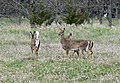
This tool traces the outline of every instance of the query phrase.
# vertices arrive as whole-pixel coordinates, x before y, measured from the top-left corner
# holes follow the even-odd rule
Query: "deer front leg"
[[[38,58],[38,52],[37,51],[35,52],[36,58]]]
[[[76,51],[76,53],[79,57],[79,50],[74,50],[74,51],[72,55],[76,54],[75,53]]]
[[[70,57],[74,55],[75,53],[75,51],[74,51]]]
[[[79,57],[79,50],[74,51],[76,52]]]
[[[69,50],[66,50],[66,55],[64,56],[68,56],[69,52]]]
[[[89,52],[87,58],[91,57],[90,56]]]
[[[34,50],[32,46],[31,48],[31,52],[33,53],[33,49]]]
[[[37,59],[38,57],[38,52],[39,48],[36,48],[35,53]]]

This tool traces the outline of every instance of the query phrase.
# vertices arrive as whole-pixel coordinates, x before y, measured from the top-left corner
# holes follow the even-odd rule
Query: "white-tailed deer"
[[[35,54],[38,58],[38,53],[40,45],[39,34],[39,32],[38,31],[34,31],[33,34],[30,30],[31,38],[32,36],[31,41],[31,49],[32,53],[35,52]]]
[[[65,27],[64,29],[60,29],[59,35],[61,36],[61,41],[60,39],[62,46],[62,47],[66,52],[67,57],[68,55],[70,50],[74,50],[74,52],[78,52],[78,56],[79,54],[78,50],[79,51],[80,49],[82,53],[82,57],[85,58],[84,55],[84,51],[87,51],[89,53],[88,56],[88,57],[91,56],[92,61],[94,58],[92,49],[93,45],[93,42],[90,40],[81,40],[83,39],[79,40],[68,39],[64,37],[64,33]]]
[[[70,34],[64,39],[68,40],[72,40],[71,35],[72,37],[72,33],[68,33]],[[73,50],[74,52],[72,55],[74,55],[74,53],[76,52],[79,57],[79,49],[75,49]]]

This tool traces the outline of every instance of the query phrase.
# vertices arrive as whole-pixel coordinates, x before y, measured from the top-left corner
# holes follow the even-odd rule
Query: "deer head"
[[[30,33],[33,40],[34,38],[34,32],[33,34],[30,30]]]
[[[64,36],[64,34],[65,28],[61,29],[63,28],[60,28],[60,31],[58,35],[63,36]]]

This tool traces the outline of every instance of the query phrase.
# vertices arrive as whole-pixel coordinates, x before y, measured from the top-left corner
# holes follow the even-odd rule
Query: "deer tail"
[[[89,47],[88,45],[89,49],[90,49],[94,48],[93,47],[94,42],[92,41],[90,42],[89,43]]]

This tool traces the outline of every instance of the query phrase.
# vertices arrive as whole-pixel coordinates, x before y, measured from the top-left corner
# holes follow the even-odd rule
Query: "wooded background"
[[[95,18],[97,18],[99,21],[101,25],[102,23],[102,18],[105,17],[108,19],[109,25],[111,28],[112,24],[112,19],[115,18],[119,19],[120,17],[120,0],[0,0],[0,18],[2,17],[6,17],[10,19],[16,17],[20,18],[19,19],[19,24],[21,21],[21,20],[23,17],[29,19],[31,25],[37,24],[41,25],[42,23],[46,23],[46,25],[50,25],[54,20],[57,24],[57,22],[61,24],[63,22],[68,23],[66,24],[71,24],[75,23],[76,25],[84,23],[84,22],[91,23],[91,20]]]

